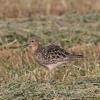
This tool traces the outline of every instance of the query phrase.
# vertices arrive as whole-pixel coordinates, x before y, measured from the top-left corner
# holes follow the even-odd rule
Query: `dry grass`
[[[6,49],[7,50],[3,49],[5,50],[0,51],[0,68],[1,66],[0,71],[2,78],[4,78],[3,81],[8,81],[15,77],[15,75],[20,76],[18,77],[22,76],[25,78],[23,75],[25,75],[25,73],[27,73],[26,75],[30,74],[29,75],[30,80],[38,81],[39,80],[45,80],[45,75],[46,73],[44,72],[45,68],[43,68],[36,63],[33,58],[33,56],[30,52],[29,50],[25,49],[12,50]],[[99,66],[100,60],[99,62],[100,56],[100,48],[97,44],[97,46],[93,45],[81,45],[81,46],[70,48],[66,51],[72,52],[78,54],[83,54],[85,58],[81,60],[72,63],[70,62],[66,67],[66,68],[59,68],[59,69],[57,73],[55,69],[55,74],[56,75],[52,74],[52,78],[59,80],[64,80],[62,81],[70,80],[71,82],[70,78],[73,79],[80,78],[78,77],[85,76],[89,76],[93,77],[97,75],[98,77],[99,73]],[[70,73],[68,77],[66,72],[67,71],[67,69]],[[59,70],[60,72],[60,77],[59,74]],[[32,72],[31,76],[30,73],[30,72]],[[38,72],[40,69],[40,73]],[[12,76],[9,75],[13,74],[12,75]],[[35,73],[35,77],[34,75]],[[34,80],[33,78],[34,76]],[[74,68],[76,69],[73,69]],[[16,72],[13,72],[14,71]]]
[[[30,18],[22,19],[18,19],[0,20],[0,99],[3,100],[15,100],[13,99],[21,100],[25,99],[26,100],[53,100],[51,99],[58,100],[70,100],[73,98],[79,99],[86,98],[90,98],[90,100],[93,100],[94,98],[98,99],[100,96],[100,37],[100,28],[99,30],[100,24],[100,14],[98,13],[92,13],[90,14],[84,15],[72,14],[64,16],[58,17],[52,16],[39,16]],[[69,63],[62,67],[56,69],[52,72],[51,73],[47,70],[34,61],[29,49],[23,48],[15,48],[18,47],[24,44],[31,35],[31,34],[35,34],[38,38],[41,45],[47,45],[53,43],[60,45],[68,51],[80,54],[83,54],[85,58],[80,60]]]
[[[0,16],[1,18],[5,18],[10,17],[10,18],[14,17],[12,18],[19,17],[30,17],[36,15],[51,15],[49,14],[58,15],[62,15],[68,13],[74,12],[77,13],[82,14],[90,12],[100,12],[100,0],[89,0],[85,1],[81,0],[41,0],[43,1],[39,0],[23,0],[25,1],[21,0],[0,0]]]
[[[99,100],[100,96],[100,12],[100,0],[0,0],[0,19],[1,17],[0,24],[0,100],[74,100]],[[29,49],[25,48],[17,48],[26,43],[31,34],[35,34],[38,38],[41,45],[47,45],[53,43],[61,46],[67,50],[67,51],[72,52],[78,54],[84,54],[84,59],[79,60],[71,62],[50,72],[41,66],[34,60],[32,55]],[[51,15],[65,15],[63,16],[53,16]],[[44,16],[37,16],[42,15]],[[5,19],[10,18],[12,19]]]

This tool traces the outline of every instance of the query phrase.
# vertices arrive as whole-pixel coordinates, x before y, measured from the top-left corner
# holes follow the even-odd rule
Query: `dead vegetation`
[[[35,15],[61,15],[69,13],[76,13],[83,14],[91,12],[100,12],[100,0],[89,0],[85,1],[81,0],[41,0],[43,1],[39,0],[13,0],[15,1],[11,0],[0,0],[0,17],[3,18],[9,18],[24,17],[31,17]]]

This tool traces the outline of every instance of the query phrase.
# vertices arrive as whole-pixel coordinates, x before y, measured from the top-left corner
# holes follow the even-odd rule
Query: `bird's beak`
[[[30,44],[26,44],[22,46],[25,48],[29,46],[29,45]]]

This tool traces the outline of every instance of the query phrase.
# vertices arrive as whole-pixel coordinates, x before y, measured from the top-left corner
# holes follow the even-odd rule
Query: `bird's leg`
[[[67,68],[64,75],[63,74],[62,83],[65,79],[67,75],[68,78],[69,71]]]
[[[52,75],[52,71],[50,70],[45,69],[45,74],[44,79],[47,80],[51,79]]]
[[[53,70],[46,70],[45,73],[45,77],[44,75],[45,79],[46,80],[50,80],[52,78],[52,74]]]
[[[48,70],[45,69],[45,73],[44,80],[48,80]]]
[[[49,73],[49,78],[51,79],[52,78],[52,74],[53,70],[50,70]]]

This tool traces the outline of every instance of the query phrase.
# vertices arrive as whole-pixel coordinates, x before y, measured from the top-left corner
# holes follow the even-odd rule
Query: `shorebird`
[[[46,68],[51,71],[52,70],[57,67],[63,64],[65,64],[70,61],[72,61],[79,58],[83,58],[83,56],[81,55],[72,54],[68,52],[64,49],[59,46],[53,44],[46,46],[42,47],[40,46],[38,41],[36,37],[34,36],[30,39],[29,39],[28,43],[25,45],[23,46],[27,46],[30,47],[32,52],[35,59],[38,63]]]

